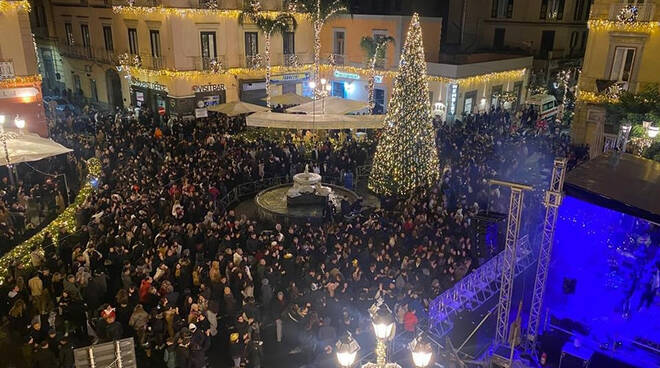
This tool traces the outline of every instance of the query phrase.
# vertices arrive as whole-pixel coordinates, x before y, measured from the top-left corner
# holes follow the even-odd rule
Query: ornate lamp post
[[[371,309],[372,315],[372,323],[374,328],[374,332],[377,338],[377,343],[375,351],[376,353],[376,366],[380,368],[385,367],[387,358],[386,349],[386,342],[390,337],[394,329],[394,321],[391,310],[383,303],[373,305]]]
[[[430,341],[422,334],[421,334],[411,342],[410,347],[412,355],[413,362],[416,367],[420,368],[424,368],[428,366],[431,360],[432,356],[432,347]]]
[[[355,341],[350,333],[347,333],[347,335],[343,337],[337,342],[336,347],[336,353],[338,361],[340,366],[346,368],[350,368],[353,364],[360,348],[359,344]]]

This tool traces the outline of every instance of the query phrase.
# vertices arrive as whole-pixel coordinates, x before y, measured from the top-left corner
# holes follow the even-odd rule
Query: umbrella
[[[229,116],[236,116],[255,112],[259,112],[270,111],[270,109],[266,107],[261,106],[240,101],[236,101],[217,105],[209,106],[207,110],[222,113]]]
[[[307,97],[301,96],[297,94],[293,93],[287,93],[282,95],[272,96],[271,99],[271,105],[298,105],[306,103],[311,101],[312,99]],[[265,101],[267,98],[262,99]]]
[[[369,106],[368,102],[346,99],[335,96],[329,96],[291,108],[287,109],[287,112],[295,112],[311,114],[321,114],[325,112],[327,114],[346,114],[356,112],[368,108]]]
[[[50,139],[44,138],[32,133],[25,134],[15,134],[14,137],[7,140],[7,150],[9,154],[9,160],[11,164],[15,164],[25,162],[37,161],[49,157],[71,152],[72,150],[61,145]],[[0,148],[0,166],[8,165],[5,154],[4,148]]]

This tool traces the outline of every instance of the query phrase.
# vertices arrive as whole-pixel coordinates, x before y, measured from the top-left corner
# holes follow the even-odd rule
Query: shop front
[[[368,77],[364,77],[359,74],[339,70],[335,70],[329,83],[331,87],[330,95],[353,100],[365,101],[369,101],[369,84]],[[374,113],[379,114],[386,112],[387,102],[387,87],[384,83],[384,76],[376,74],[374,78],[374,102],[375,104]]]
[[[153,111],[157,111],[161,108],[164,108],[167,114],[169,114],[174,101],[170,102],[168,95],[169,92],[167,86],[153,82],[147,82],[136,79],[131,79],[131,104],[136,107],[146,107]]]
[[[289,93],[294,93],[300,95],[311,95],[311,88],[310,90],[307,83],[310,79],[310,73],[294,73],[275,75],[271,76],[271,95],[279,95]],[[266,105],[266,86],[265,79],[247,79],[245,80],[239,80],[239,86],[240,90],[239,97],[241,101],[259,105]]]

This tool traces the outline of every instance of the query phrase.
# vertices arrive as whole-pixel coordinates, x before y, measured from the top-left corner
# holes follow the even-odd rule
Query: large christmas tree
[[[414,14],[410,24],[400,61],[399,72],[395,79],[393,93],[385,120],[385,126],[377,148],[369,181],[369,188],[378,194],[407,196],[416,189],[422,187],[429,187],[439,179],[439,164],[431,113],[422,34],[418,16]]]

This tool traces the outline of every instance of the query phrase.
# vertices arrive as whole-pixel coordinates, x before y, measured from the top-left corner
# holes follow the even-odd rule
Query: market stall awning
[[[15,164],[25,162],[37,161],[49,157],[71,152],[72,150],[50,139],[40,137],[39,135],[31,133],[25,134],[16,134],[16,136],[7,140],[7,150],[9,154],[9,160],[11,164]],[[3,148],[0,148],[0,166],[8,165],[5,153]]]
[[[208,107],[208,111],[212,111],[222,113],[229,116],[235,116],[252,113],[256,112],[269,111],[270,109],[266,107],[248,103],[241,101],[236,101],[217,105],[215,105]]]
[[[247,117],[246,122],[248,126],[290,129],[374,129],[382,128],[385,115],[352,115],[330,114],[321,114],[313,115],[266,112],[258,112]]]
[[[367,102],[341,98],[336,96],[329,96],[287,109],[287,112],[295,113],[318,114],[346,114],[368,109],[369,105]]]
[[[280,95],[271,96],[271,105],[298,105],[310,102],[313,99],[306,97],[302,96],[295,93],[288,93]],[[262,100],[266,101],[266,97]]]

